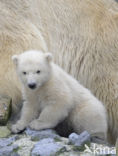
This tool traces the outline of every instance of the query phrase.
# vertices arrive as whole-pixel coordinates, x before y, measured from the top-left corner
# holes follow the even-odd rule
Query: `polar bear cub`
[[[85,88],[81,85],[73,78],[60,68],[60,67],[53,63],[52,59],[52,55],[49,53],[44,53],[40,51],[36,51],[32,50],[33,51],[27,51],[19,55],[15,55],[12,57],[13,61],[16,66],[17,73],[22,85],[22,93],[24,101],[20,120],[16,124],[12,125],[12,132],[17,133],[22,130],[29,126],[33,129],[38,130],[46,129],[55,127],[67,117],[67,122],[71,123],[73,128],[75,132],[80,133],[86,129],[91,135],[96,137],[105,139],[107,131],[107,122],[105,109],[101,102],[94,97],[89,90]]]

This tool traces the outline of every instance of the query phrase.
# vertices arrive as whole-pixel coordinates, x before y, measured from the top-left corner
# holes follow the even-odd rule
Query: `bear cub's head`
[[[19,55],[16,55],[12,56],[12,59],[16,67],[16,70],[19,78],[24,87],[27,87],[28,89],[35,90],[39,88],[46,82],[50,79],[51,75],[51,70],[52,54],[50,53],[44,53],[40,51],[37,51],[33,50],[31,51],[27,51]]]

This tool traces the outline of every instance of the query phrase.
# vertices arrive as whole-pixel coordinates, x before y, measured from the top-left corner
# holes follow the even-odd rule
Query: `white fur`
[[[16,124],[12,126],[12,131],[16,133],[24,129],[28,125],[32,128],[38,130],[49,128],[53,128],[59,123],[68,117],[68,122],[72,123],[73,129],[74,127],[75,132],[79,133],[86,130],[93,136],[97,136],[101,138],[106,138],[107,128],[106,113],[104,107],[101,102],[94,97],[89,90],[85,88],[81,85],[73,78],[64,71],[58,66],[52,62],[52,56],[48,53],[44,53],[36,51],[28,51],[17,56],[17,62],[16,66],[18,75],[22,83],[22,90],[24,101],[22,111],[21,118]],[[36,84],[36,89],[31,89],[28,85],[32,82]],[[24,76],[23,72],[27,72]],[[37,73],[38,70],[41,73]]]

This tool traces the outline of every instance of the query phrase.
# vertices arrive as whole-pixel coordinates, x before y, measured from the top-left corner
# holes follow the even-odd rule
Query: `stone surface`
[[[59,145],[58,143],[54,141],[55,140],[51,138],[48,138],[44,139],[40,141],[37,143],[32,151],[31,155],[34,156],[40,156],[38,155],[43,156],[53,156],[54,155],[61,150],[64,150],[64,145],[63,147],[60,143]]]
[[[7,122],[9,118],[11,111],[11,107],[12,101],[10,97],[6,96],[0,95],[0,125],[5,125]]]
[[[59,139],[60,137],[61,136],[57,135],[55,131],[50,129],[38,131],[32,130],[28,128],[25,130],[25,133],[30,136],[31,136],[31,140],[37,141],[44,138],[52,138]]]
[[[34,146],[36,143],[36,142],[31,141],[31,138],[27,136],[23,135],[24,136],[20,136],[22,137],[20,138],[13,143],[14,145],[18,145],[19,148],[18,153],[20,156],[30,156],[31,151]]]
[[[0,148],[0,156],[11,156],[17,154],[16,151],[18,148],[18,146],[17,145],[13,145],[11,146],[6,146],[2,148]]]
[[[69,139],[70,143],[74,144],[76,146],[82,146],[84,143],[89,141],[90,143],[90,134],[86,131],[85,131],[79,135],[75,133],[73,133],[69,135]]]
[[[86,156],[105,155],[115,156],[116,151],[115,147],[108,147],[107,145],[97,144],[89,142],[89,144],[84,140],[87,140],[88,133],[85,133],[85,132],[79,135],[74,133],[73,135],[73,133],[67,138],[62,137],[56,134],[55,131],[48,129],[49,130],[35,131],[28,129],[26,131],[20,134],[14,135],[9,134],[11,135],[9,137],[3,138],[0,139],[0,156],[46,156],[50,155],[51,156]],[[82,143],[82,145],[77,146],[76,144],[76,142],[77,144],[79,139],[79,143]],[[71,138],[71,142],[70,144],[70,140]]]
[[[18,140],[18,136],[14,135],[16,136],[14,136],[7,138],[0,139],[0,148],[3,147],[11,145],[14,141],[16,141],[17,138]]]
[[[12,133],[11,132],[7,127],[8,126],[0,126],[0,138],[3,138],[8,136]]]

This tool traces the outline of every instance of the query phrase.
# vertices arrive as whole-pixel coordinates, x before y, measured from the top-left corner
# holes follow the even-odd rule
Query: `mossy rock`
[[[11,131],[6,127],[8,126],[0,126],[0,138],[4,138],[9,136],[11,133]]]
[[[7,122],[10,116],[11,112],[12,99],[9,97],[4,95],[0,95],[0,125],[6,125]]]

